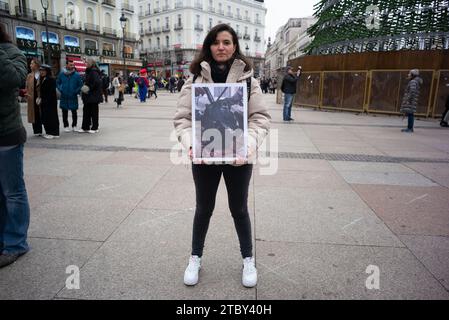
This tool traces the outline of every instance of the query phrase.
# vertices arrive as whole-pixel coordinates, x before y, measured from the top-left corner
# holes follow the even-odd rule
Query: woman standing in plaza
[[[26,89],[27,105],[28,107],[27,112],[28,118],[28,122],[32,124],[34,136],[42,136],[42,126],[41,113],[40,106],[35,102],[39,100],[40,92],[40,87],[39,89],[40,81],[40,74],[39,69],[41,64],[38,59],[33,59],[30,64],[31,71],[28,75],[26,81]]]
[[[59,138],[59,121],[57,105],[56,81],[52,74],[51,66],[47,65],[41,65],[40,69],[40,105],[42,120],[46,134],[42,136],[47,139],[52,139]]]
[[[191,103],[192,95],[192,83],[244,83],[251,78],[250,99],[248,105],[248,155],[255,155],[258,147],[268,133],[270,119],[259,84],[256,79],[252,78],[253,72],[250,62],[242,55],[236,32],[226,24],[220,24],[211,29],[205,39],[201,52],[191,65],[190,70],[195,76],[187,81],[182,89],[174,119],[178,139],[188,151],[192,160],[192,107]],[[240,245],[240,249],[243,260],[242,284],[246,287],[254,287],[257,283],[257,273],[252,245],[251,224],[247,204],[249,187],[253,166],[246,162],[245,164],[223,165],[192,164],[192,170],[196,193],[196,209],[193,223],[192,250],[188,265],[184,274],[184,284],[189,285],[194,285],[198,283],[204,245],[210,219],[214,209],[216,195],[221,177],[223,174],[227,189],[229,205],[234,222]]]

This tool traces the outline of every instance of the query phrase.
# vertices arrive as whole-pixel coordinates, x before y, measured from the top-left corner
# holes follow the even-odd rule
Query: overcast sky
[[[318,0],[265,0],[265,5],[267,9],[266,21],[265,38],[271,37],[273,43],[278,28],[285,24],[289,18],[298,18],[305,17],[313,15],[314,11],[313,6],[320,1]]]

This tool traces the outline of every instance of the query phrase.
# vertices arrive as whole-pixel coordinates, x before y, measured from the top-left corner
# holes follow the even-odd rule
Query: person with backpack
[[[295,119],[291,118],[291,112],[294,95],[296,94],[297,88],[297,83],[300,78],[301,72],[301,66],[299,66],[295,76],[292,66],[287,66],[287,73],[284,78],[281,86],[281,90],[284,94],[283,121],[292,121]]]
[[[148,92],[149,82],[147,78],[147,70],[145,69],[141,69],[140,72],[140,76],[137,80],[139,97],[141,103],[146,102],[146,100]]]
[[[253,167],[250,159],[257,154],[257,149],[268,133],[271,119],[258,81],[253,78],[253,71],[251,63],[241,52],[237,34],[232,27],[226,24],[219,24],[212,28],[206,36],[201,51],[190,67],[190,72],[195,75],[192,79],[188,79],[181,91],[174,119],[174,125],[178,139],[192,158],[192,83],[247,83],[249,92],[248,113],[248,160],[229,164],[192,164],[192,171],[196,194],[196,209],[193,221],[192,242],[192,249],[188,265],[184,273],[184,284],[190,286],[196,285],[199,280],[199,272],[201,268],[204,243],[215,204],[215,199],[222,174],[227,188],[229,205],[239,240],[243,266],[242,283],[244,287],[254,287],[257,283],[257,271],[253,251],[251,229],[251,223],[248,211],[248,193]]]

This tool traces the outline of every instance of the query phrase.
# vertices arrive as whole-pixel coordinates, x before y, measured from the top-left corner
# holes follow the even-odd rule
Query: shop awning
[[[67,60],[73,62],[75,67],[76,71],[80,73],[85,73],[87,66],[85,62],[85,61],[78,57],[70,56],[69,57],[68,55]]]

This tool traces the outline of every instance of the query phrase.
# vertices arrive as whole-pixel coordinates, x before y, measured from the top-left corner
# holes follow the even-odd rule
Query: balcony
[[[195,3],[194,8],[195,6],[195,9],[203,10],[203,4],[201,3],[197,3],[199,2]]]
[[[224,10],[220,9],[218,10],[218,14],[225,16],[224,15]]]
[[[159,27],[157,27],[153,29],[153,33],[156,34],[160,34],[161,32],[161,28]]]
[[[65,21],[65,25],[67,29],[71,29],[71,30],[75,29],[78,30],[82,30],[82,23],[73,19],[67,19],[66,17]]]
[[[18,6],[15,7],[16,12],[16,16],[19,17],[32,20],[37,20],[37,15],[35,10],[33,10],[22,8]]]
[[[238,20],[243,20],[243,17],[239,14],[237,14],[236,17]]]
[[[198,24],[197,22],[194,27],[196,31],[203,31],[203,29],[204,29],[202,24]]]
[[[251,18],[248,16],[247,15],[244,19],[249,22],[251,22]]]
[[[241,33],[237,31],[236,33],[238,38],[238,39],[242,39],[242,34]]]
[[[137,37],[136,33],[126,32],[125,33],[125,40],[132,41],[136,41],[136,35]]]
[[[261,38],[257,35],[254,36],[254,41],[257,42],[261,42]]]
[[[262,25],[262,24],[261,20],[257,20],[256,19],[255,24]]]
[[[57,16],[52,14],[47,14],[47,20],[49,24],[60,25],[61,25],[61,16]],[[43,13],[42,12],[41,17],[43,22],[45,22],[45,14]]]
[[[122,3],[122,9],[124,9],[124,10],[129,12],[134,13],[134,8],[133,6],[126,3]]]
[[[106,36],[110,36],[117,37],[117,33],[116,30],[115,30],[111,28],[104,27],[103,30],[103,34]]]
[[[209,12],[214,13],[216,12],[214,11],[216,11],[214,7],[210,6],[209,5],[208,10]]]
[[[170,26],[168,25],[162,27],[162,32],[170,32]]]
[[[0,2],[0,11],[4,11],[9,13],[9,4],[5,2]]]
[[[116,4],[115,5],[115,0],[102,0],[102,5],[113,7],[115,8]]]
[[[149,28],[145,30],[145,35],[149,35],[153,34],[153,31],[151,27],[149,27]]]
[[[162,7],[162,11],[165,12],[170,10],[170,6],[169,5],[165,5]]]
[[[233,13],[232,12],[228,12],[226,15],[227,17],[232,18],[233,18]]]
[[[146,12],[145,10],[145,17],[150,16],[151,15],[151,11],[147,10]]]
[[[169,51],[170,51],[171,47],[169,46],[162,46],[162,51],[166,52]]]
[[[248,34],[244,34],[243,37],[244,40],[250,40],[250,35]]]
[[[84,25],[84,29],[89,32],[101,33],[100,32],[100,27],[98,25],[86,23]]]
[[[153,10],[154,14],[157,14],[161,12],[161,9],[159,8],[154,8]]]
[[[178,23],[174,25],[174,30],[179,30],[183,29],[183,24],[182,23]]]
[[[184,8],[184,4],[180,2],[176,3],[175,4],[175,9],[177,9]]]
[[[142,36],[145,34],[145,30],[141,29],[139,31],[139,35]]]

